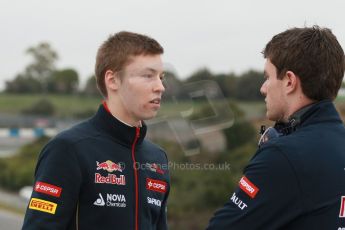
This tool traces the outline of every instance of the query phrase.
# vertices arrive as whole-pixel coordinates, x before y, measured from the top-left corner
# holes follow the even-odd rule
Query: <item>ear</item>
[[[114,72],[110,70],[107,70],[105,74],[105,83],[107,90],[109,90],[116,91],[120,86],[120,84],[121,82],[117,72]]]
[[[300,80],[298,76],[293,72],[291,71],[287,71],[285,74],[284,80],[284,84],[286,91],[287,94],[290,94],[297,91],[300,87]]]

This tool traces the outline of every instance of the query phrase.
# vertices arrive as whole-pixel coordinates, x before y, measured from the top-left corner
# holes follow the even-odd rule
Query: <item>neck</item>
[[[133,127],[141,127],[141,121],[139,120],[131,119],[131,116],[127,115],[127,113],[125,113],[124,109],[120,109],[118,108],[123,108],[123,106],[118,104],[119,103],[112,103],[113,101],[106,99],[103,103],[103,104],[108,111],[109,112],[118,120],[127,125]]]
[[[297,100],[293,101],[288,107],[288,111],[287,112],[285,117],[284,115],[284,121],[288,121],[291,116],[298,111],[303,108],[313,103],[315,103],[315,101],[308,98],[304,96],[300,96]]]

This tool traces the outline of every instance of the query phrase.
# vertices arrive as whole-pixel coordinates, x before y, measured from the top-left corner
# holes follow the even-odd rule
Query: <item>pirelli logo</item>
[[[240,179],[239,183],[239,187],[248,195],[252,198],[256,198],[255,197],[259,190],[254,184],[249,181],[249,179],[244,176]]]
[[[56,214],[55,213],[57,207],[57,204],[55,203],[40,199],[34,198],[33,197],[30,201],[29,208],[35,210],[52,214]]]

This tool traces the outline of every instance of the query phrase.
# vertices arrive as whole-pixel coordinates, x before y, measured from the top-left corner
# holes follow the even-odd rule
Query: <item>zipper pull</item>
[[[259,134],[262,135],[264,134],[266,130],[266,126],[265,125],[261,125]]]

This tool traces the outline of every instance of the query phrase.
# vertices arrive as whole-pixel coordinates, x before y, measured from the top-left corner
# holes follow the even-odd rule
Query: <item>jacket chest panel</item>
[[[90,142],[88,146],[79,152],[83,162],[84,168],[84,176],[80,199],[82,199],[81,203],[86,204],[87,208],[96,208],[102,213],[120,213],[132,212],[134,204],[133,198],[134,196],[134,176],[131,157],[131,151],[130,149],[115,143],[104,140],[105,143],[96,145]]]

